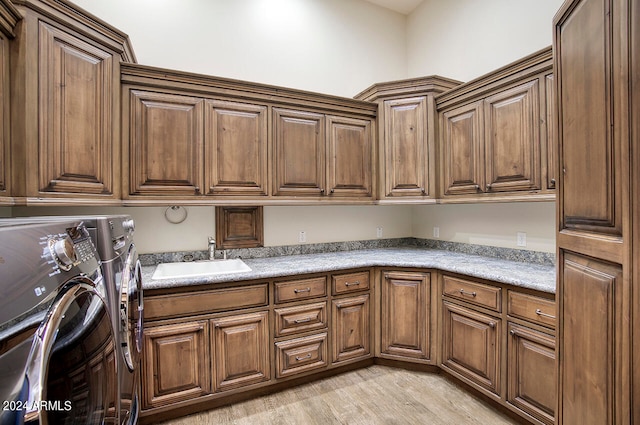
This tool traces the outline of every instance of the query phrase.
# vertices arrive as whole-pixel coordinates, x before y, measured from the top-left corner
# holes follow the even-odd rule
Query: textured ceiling
[[[365,0],[370,2],[394,11],[407,15],[411,13],[415,8],[423,2],[423,0]]]

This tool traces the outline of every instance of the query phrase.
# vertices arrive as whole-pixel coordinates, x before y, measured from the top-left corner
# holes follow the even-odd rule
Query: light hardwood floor
[[[483,425],[516,424],[519,423],[495,410],[441,375],[403,370],[384,366],[374,365],[265,396],[209,411],[162,423],[162,425],[212,425],[223,424],[246,425],[313,425],[341,424],[356,425],[382,424],[387,425],[446,425]]]

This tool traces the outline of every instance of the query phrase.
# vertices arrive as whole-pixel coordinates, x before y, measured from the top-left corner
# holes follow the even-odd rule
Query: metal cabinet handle
[[[477,192],[478,190],[479,192],[480,188],[479,184],[475,184],[474,187]]]
[[[299,293],[311,292],[311,288],[309,287],[308,287],[304,289],[294,289],[294,293],[298,294]]]
[[[353,282],[346,282],[345,285],[347,287],[353,286],[357,286],[360,285],[360,281],[357,281]]]
[[[312,320],[311,317],[307,317],[303,319],[298,319],[294,320],[294,323],[297,324],[309,322]]]
[[[556,179],[554,178],[553,177],[550,181],[552,187],[555,187],[556,183]]]
[[[496,327],[496,323],[494,322],[489,322],[488,325],[490,328],[494,328]]]
[[[325,193],[325,189],[323,188],[324,189],[320,189],[320,192],[323,196]]]
[[[460,289],[459,292],[462,296],[467,295],[468,295],[475,298],[477,294],[474,290],[474,292],[468,292],[463,289]]]
[[[512,329],[509,333],[510,333],[510,335],[514,336],[516,333],[516,331]]]
[[[195,188],[194,186],[194,190],[196,194],[199,194],[200,193],[200,189],[197,185]]]
[[[419,188],[421,189],[421,192],[424,196],[426,193],[426,189],[423,187]]]
[[[331,194],[335,193],[335,189],[332,188],[330,191]]]
[[[311,358],[311,353],[309,353],[303,357],[296,356],[295,358],[297,362],[298,361],[299,361]]]
[[[540,309],[536,309],[535,312],[538,316],[545,317],[552,319],[556,319],[556,316],[545,313]]]
[[[491,191],[492,187],[492,184],[486,184],[486,189],[487,191]]]

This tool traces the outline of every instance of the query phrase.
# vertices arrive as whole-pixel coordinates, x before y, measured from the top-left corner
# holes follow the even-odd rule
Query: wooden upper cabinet
[[[39,192],[52,192],[112,194],[115,186],[113,165],[114,161],[113,122],[116,118],[113,113],[114,74],[113,57],[111,53],[83,41],[78,37],[63,31],[45,22],[39,22],[40,41],[39,52],[40,130],[39,143]]]
[[[130,91],[130,162],[130,194],[179,195],[200,194],[202,183],[203,146],[203,100],[199,98],[161,93],[134,90]]]
[[[386,162],[385,173],[385,196],[413,196],[426,194],[428,186],[427,173],[427,165],[426,126],[427,120],[426,109],[426,97],[411,98],[385,101],[384,106],[385,126],[384,149]]]
[[[484,181],[484,142],[482,102],[477,102],[457,108],[444,112],[441,123],[443,142],[443,161],[442,165],[443,174],[444,194],[448,195],[453,194],[477,193]]]
[[[612,75],[613,71],[611,64],[616,54],[608,21],[603,16],[603,11],[609,7],[609,1],[600,0],[580,1],[570,19],[562,23],[562,30],[556,38],[557,46],[573,53],[560,55],[557,61],[557,72],[562,73],[558,86],[559,146],[562,163],[560,178],[563,189],[560,193],[562,197],[560,229],[582,230],[603,234],[622,235],[621,213],[622,167],[617,161],[622,156],[630,155],[617,146],[613,129],[617,107],[612,96]],[[587,41],[586,37],[599,41],[595,44]]]
[[[207,100],[205,104],[205,177],[208,194],[221,195],[235,195],[264,196],[268,194],[268,183],[267,106],[221,101]]]
[[[529,190],[540,189],[540,122],[539,85],[537,79],[488,97],[485,101],[485,132],[486,180],[485,191],[490,192]]]
[[[327,116],[327,140],[328,145],[327,170],[329,196],[361,196],[372,197],[373,163],[373,138],[371,121],[367,120],[333,116]]]
[[[274,148],[275,171],[274,190],[274,195],[294,196],[303,195],[325,195],[325,115],[307,112],[273,108]]]
[[[477,79],[461,85],[437,97],[436,101],[440,124],[439,135],[441,166],[441,196],[444,202],[468,202],[493,200],[497,201],[520,200],[549,200],[554,198],[552,181],[555,168],[553,127],[547,123],[553,120],[552,100],[548,79],[552,77],[552,51],[547,48]]]
[[[125,35],[98,19],[75,10],[74,5],[46,0],[18,0],[14,2],[24,18],[16,28],[16,35],[11,52],[11,84],[14,88],[11,103],[11,115],[12,195],[26,200],[26,204],[48,203],[57,202],[47,198],[58,198],[64,205],[79,199],[84,204],[119,203],[121,185],[119,69],[121,63],[135,60]]]
[[[436,186],[438,161],[436,157],[436,118],[435,97],[459,85],[461,82],[437,76],[428,77],[403,80],[375,84],[357,95],[356,99],[377,103],[379,112],[379,133],[377,150],[378,156],[376,174],[376,191],[381,203],[436,203]]]

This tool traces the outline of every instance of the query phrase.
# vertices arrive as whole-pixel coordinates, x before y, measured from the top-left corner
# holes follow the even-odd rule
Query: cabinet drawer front
[[[327,366],[327,332],[322,334],[305,337],[276,343],[276,377],[280,378],[320,368]]]
[[[292,307],[275,309],[275,332],[277,337],[288,335],[294,333],[318,329],[322,329],[327,327],[327,302],[310,304]]]
[[[327,280],[326,276],[307,279],[279,282],[275,282],[275,302],[280,303],[285,302],[325,296],[327,295]]]
[[[508,291],[508,314],[517,317],[548,327],[555,328],[556,322],[556,307],[554,301],[530,295],[520,293],[512,291]]]
[[[369,278],[370,274],[367,270],[367,272],[352,273],[346,274],[334,275],[332,278],[332,286],[333,294],[340,294],[370,289]]]
[[[491,286],[483,284],[468,281],[449,276],[443,276],[444,281],[443,290],[443,295],[491,309],[499,312],[501,309],[501,288]]]
[[[144,311],[145,319],[151,320],[168,317],[202,314],[212,312],[262,306],[268,304],[268,289],[267,284],[239,287],[234,287],[207,291],[157,296],[145,298],[145,307]]]

